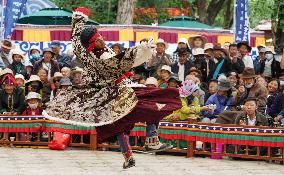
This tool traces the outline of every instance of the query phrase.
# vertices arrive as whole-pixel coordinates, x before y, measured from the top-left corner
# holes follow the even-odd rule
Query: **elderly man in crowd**
[[[83,69],[79,67],[76,67],[72,70],[71,75],[73,82],[72,84],[75,86],[77,86],[81,84]]]
[[[60,41],[56,40],[53,40],[51,43],[51,47],[54,54],[54,60],[58,60],[57,61],[59,65],[60,69],[64,67],[71,67],[71,59],[73,59],[66,54],[62,54],[61,51],[60,45]]]
[[[60,72],[58,63],[56,62],[58,61],[53,60],[54,52],[49,48],[45,48],[43,51],[43,59],[36,62],[33,68],[33,74],[37,74],[40,68],[47,70],[48,74],[48,78],[50,81],[51,77],[53,77],[55,72]]]
[[[11,58],[10,57],[10,53],[11,49],[14,49],[15,47],[11,41],[6,39],[5,39],[1,41],[0,56],[0,68],[4,69],[5,68],[9,67],[9,66],[12,62]]]
[[[240,78],[243,80],[244,86],[240,86],[237,92],[236,99],[235,98],[236,105],[243,105],[245,101],[247,98],[251,98],[253,97],[258,99],[258,109],[263,111],[264,112],[266,105],[268,93],[267,88],[261,84],[257,82],[256,82],[255,78],[256,78],[255,72],[253,68],[245,68]]]
[[[190,69],[193,65],[192,61],[188,59],[188,58],[190,54],[186,49],[181,50],[181,48],[178,52],[178,62],[173,65],[172,66],[172,71],[173,73],[178,75],[179,80],[184,81],[186,76],[189,74]]]
[[[170,55],[166,54],[165,52],[168,47],[168,44],[162,39],[158,39],[157,43],[156,44],[157,47],[156,50],[157,53],[152,56],[152,59],[150,59],[147,65],[147,69],[151,70],[150,71],[149,76],[157,78],[159,78],[158,73],[163,65],[166,65],[171,66],[172,63],[171,62]]]

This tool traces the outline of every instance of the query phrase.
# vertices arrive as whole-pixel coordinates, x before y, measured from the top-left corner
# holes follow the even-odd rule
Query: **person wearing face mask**
[[[27,65],[29,61],[32,65],[34,65],[36,61],[41,60],[42,56],[41,58],[40,52],[41,53],[39,49],[35,46],[32,46],[29,53],[30,53],[29,58],[30,59],[27,59],[26,63]]]
[[[240,77],[243,81],[244,86],[240,86],[237,92],[237,94],[235,100],[235,105],[238,106],[243,105],[245,100],[248,98],[253,97],[258,99],[258,109],[263,111],[261,112],[263,112],[266,107],[267,98],[268,94],[267,88],[255,80],[256,77],[254,69],[246,67]]]
[[[265,60],[263,60],[261,64],[260,73],[263,74],[266,79],[277,78],[279,77],[280,69],[280,62],[276,61],[274,57],[275,53],[276,54],[273,48],[271,47],[267,47],[265,51]]]
[[[44,111],[40,108],[41,98],[40,94],[39,94],[35,92],[29,92],[26,98],[26,102],[28,106],[27,107],[23,112],[22,115],[27,116],[38,115],[42,115],[42,111]]]
[[[12,53],[12,57],[13,61],[12,64],[10,64],[8,68],[12,70],[14,75],[18,74],[22,74],[26,79],[27,77],[27,72],[26,68],[22,62],[22,61],[24,58],[24,57],[19,50],[14,50]]]

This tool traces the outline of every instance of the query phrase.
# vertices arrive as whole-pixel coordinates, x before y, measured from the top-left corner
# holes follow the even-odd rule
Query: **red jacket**
[[[28,108],[21,114],[25,116],[32,115],[32,111],[31,108],[28,107]],[[44,111],[38,107],[35,111],[35,115],[42,115],[42,111]]]

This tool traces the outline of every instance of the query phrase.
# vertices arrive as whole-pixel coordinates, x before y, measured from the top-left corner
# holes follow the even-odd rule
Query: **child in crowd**
[[[178,79],[178,77],[173,75],[173,76],[170,77],[168,81],[168,88],[176,88],[180,87],[182,82]]]

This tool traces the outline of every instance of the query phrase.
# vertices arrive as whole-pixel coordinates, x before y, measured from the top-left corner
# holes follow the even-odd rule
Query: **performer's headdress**
[[[91,52],[94,48],[95,42],[97,38],[101,37],[101,36],[98,32],[96,28],[97,27],[92,26],[90,27],[84,28],[82,32],[81,31],[81,35],[80,37],[82,45],[87,49],[87,52]]]

